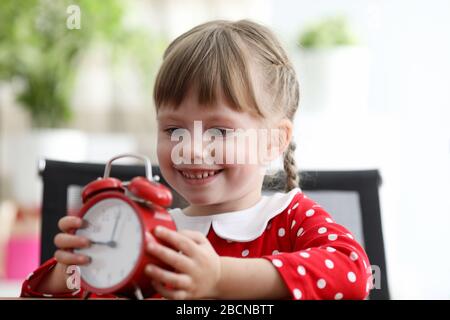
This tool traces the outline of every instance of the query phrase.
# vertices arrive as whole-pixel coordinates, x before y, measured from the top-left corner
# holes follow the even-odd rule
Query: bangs
[[[233,30],[227,25],[216,22],[201,25],[191,30],[174,40],[165,51],[163,62],[156,79],[154,90],[154,99],[157,113],[161,107],[169,106],[177,109],[187,94],[189,90],[193,90],[199,104],[208,108],[214,106],[218,101],[219,97],[223,97],[231,109],[242,112],[247,112],[256,116],[264,116],[255,99],[255,91],[252,84],[250,65],[248,61],[248,51],[239,37],[238,33]]]

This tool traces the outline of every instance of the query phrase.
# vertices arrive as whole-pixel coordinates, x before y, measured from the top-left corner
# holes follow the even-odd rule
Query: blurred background
[[[301,87],[301,104],[295,120],[296,157],[301,170],[379,169],[382,175],[381,204],[388,274],[392,299],[450,299],[450,73],[450,2],[446,0],[315,0],[131,0],[127,1],[59,0],[1,0],[0,5],[0,296],[18,296],[22,280],[39,264],[40,201],[42,189],[38,175],[38,159],[43,157],[60,160],[102,162],[121,152],[138,152],[148,156],[157,164],[155,114],[152,102],[152,84],[165,47],[177,36],[198,24],[213,19],[251,19],[269,26],[282,41],[297,69]]]

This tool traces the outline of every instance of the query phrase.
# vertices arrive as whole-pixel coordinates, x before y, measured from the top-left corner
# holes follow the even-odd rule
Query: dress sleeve
[[[37,291],[36,289],[43,278],[55,267],[57,263],[55,258],[51,258],[44,263],[28,276],[26,280],[22,283],[21,297],[28,297],[51,298],[82,298],[86,295],[83,289],[75,290],[73,292],[56,294],[54,293],[51,294]]]
[[[306,197],[303,193],[299,193],[290,204],[286,214],[286,218],[282,220],[285,230],[289,230],[290,251],[272,255],[263,256],[263,258],[270,260],[277,270],[291,294],[291,299],[325,299],[329,300],[352,299],[365,299],[372,287],[372,281],[370,264],[365,251],[346,228],[334,222],[328,213],[319,205],[312,200]]]
[[[116,299],[121,297],[113,294],[97,294],[88,292],[81,288],[72,292],[66,293],[51,293],[53,294],[36,291],[36,289],[43,277],[44,277],[56,266],[56,262],[55,258],[51,258],[43,264],[36,270],[29,275],[22,285],[20,297],[57,298],[66,298],[89,299]],[[162,295],[156,293],[146,298],[147,299],[162,299]]]

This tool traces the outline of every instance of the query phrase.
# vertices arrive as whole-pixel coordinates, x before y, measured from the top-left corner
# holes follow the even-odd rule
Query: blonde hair
[[[263,119],[273,119],[275,114],[292,121],[299,102],[299,86],[293,66],[284,50],[275,36],[268,28],[248,20],[232,21],[218,20],[205,23],[195,27],[178,37],[169,45],[164,54],[163,61],[157,76],[154,89],[154,99],[157,112],[162,105],[170,105],[176,109],[181,103],[188,90],[194,89],[200,105],[209,106],[214,105],[218,99],[217,95],[220,89],[232,109],[242,112],[247,112]],[[295,142],[291,139],[290,143],[283,155],[283,162],[286,175],[286,183],[285,190],[288,191],[298,186],[299,178],[294,158]],[[269,101],[262,103],[257,103],[256,92],[257,88],[268,93]],[[261,75],[262,87],[258,88],[253,87],[252,75],[256,70]]]

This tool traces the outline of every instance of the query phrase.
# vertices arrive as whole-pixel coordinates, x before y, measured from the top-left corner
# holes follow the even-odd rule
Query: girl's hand
[[[91,244],[88,239],[70,234],[72,231],[83,227],[83,221],[81,218],[72,216],[65,216],[59,220],[58,225],[59,229],[63,232],[57,234],[54,239],[54,243],[58,249],[56,251],[54,255],[57,262],[56,266],[42,279],[36,284],[36,291],[41,292],[61,294],[74,291],[68,288],[66,283],[68,276],[66,269],[68,265],[81,265],[89,263],[90,258],[84,255],[71,253],[70,251],[74,249],[87,247]]]
[[[62,232],[56,235],[54,239],[54,243],[58,249],[54,255],[58,263],[65,265],[83,265],[89,263],[90,259],[88,256],[77,254],[70,252],[71,250],[84,248],[89,246],[91,244],[87,238],[77,236],[68,232],[78,229],[83,227],[83,221],[81,218],[72,216],[65,216],[58,221],[58,226]]]
[[[152,264],[147,265],[145,272],[152,279],[152,283],[154,287],[163,297],[171,299],[187,299],[210,298],[216,298],[218,294],[218,286],[221,275],[221,265],[220,258],[210,243],[205,236],[198,232],[187,230],[175,231],[159,226],[155,228],[154,234],[160,239],[174,248],[170,248],[154,242],[148,245],[147,252],[174,268],[176,272],[166,270]]]

